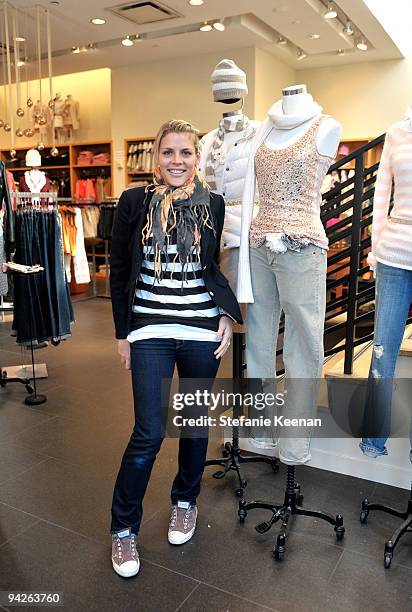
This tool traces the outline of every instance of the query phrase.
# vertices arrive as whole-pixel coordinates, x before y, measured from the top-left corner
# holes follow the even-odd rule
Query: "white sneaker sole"
[[[137,569],[127,571],[121,568],[121,566],[118,566],[112,562],[112,566],[114,570],[118,575],[122,577],[127,578],[133,577],[137,575],[140,569],[140,561],[137,561]]]
[[[195,530],[195,528],[193,528],[193,530],[184,536],[178,541],[172,541],[169,533],[168,536],[168,540],[170,544],[175,545],[181,545],[185,543],[191,539],[194,534]]]

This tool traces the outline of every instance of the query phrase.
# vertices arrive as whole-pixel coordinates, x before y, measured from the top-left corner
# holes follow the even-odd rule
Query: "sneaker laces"
[[[170,523],[170,527],[173,528],[176,526],[177,520],[177,506],[173,506],[172,515]]]

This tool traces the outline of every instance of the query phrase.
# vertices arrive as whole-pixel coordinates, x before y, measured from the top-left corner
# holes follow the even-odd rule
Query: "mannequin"
[[[406,119],[391,126],[387,132],[376,182],[373,209],[372,238],[372,249],[368,256],[368,263],[376,275],[375,321],[372,359],[368,380],[366,406],[364,417],[363,437],[360,447],[365,455],[374,458],[389,454],[385,445],[390,434],[393,379],[398,355],[410,306],[412,302],[412,198],[410,187],[412,176],[412,105],[406,110]],[[393,208],[389,214],[393,180],[395,184]],[[412,448],[412,423],[411,421],[410,439]],[[410,456],[412,462],[412,450]]]
[[[225,213],[225,223],[222,235],[222,249],[220,265],[232,288],[235,292],[237,280],[238,255],[240,240],[241,202],[248,160],[251,153],[253,140],[260,123],[249,119],[243,112],[244,99],[248,92],[245,73],[231,60],[224,59],[216,65],[211,77],[213,97],[215,102],[233,105],[241,103],[241,108],[224,112],[218,128],[205,135],[202,139],[200,170],[208,182],[212,190],[223,196],[226,204]]]
[[[64,102],[63,111],[62,109],[63,120],[64,134],[66,139],[70,141],[73,140],[73,132],[78,130],[80,127],[79,104],[72,96],[71,94],[68,94]]]
[[[23,176],[20,178],[19,189],[22,192],[38,193],[43,192],[48,192],[50,189],[50,181],[44,172],[38,169],[41,165],[41,157],[39,151],[36,149],[30,149],[26,154],[25,162],[27,167],[31,167],[31,169],[25,172]]]
[[[264,379],[264,386],[273,387],[276,373],[276,350],[281,309],[285,314],[285,325],[283,357],[285,367],[287,395],[284,413],[289,418],[299,417],[314,418],[316,413],[319,380],[323,364],[323,332],[326,301],[326,274],[328,241],[320,219],[321,192],[322,182],[336,154],[341,135],[341,126],[336,120],[322,115],[322,109],[307,92],[306,85],[294,85],[283,90],[281,99],[272,106],[254,141],[254,148],[248,168],[242,205],[242,225],[238,280],[238,301],[249,303],[247,318],[248,339],[247,346],[248,378]],[[294,465],[310,461],[310,440],[307,430],[296,431],[296,437],[279,437],[279,459],[287,464]],[[272,447],[277,444],[275,431],[264,431],[265,439],[258,433],[252,443],[263,448]],[[256,179],[259,187],[259,214],[252,220],[254,194]],[[267,410],[267,417],[274,418],[273,409]],[[272,387],[263,390],[274,392]]]

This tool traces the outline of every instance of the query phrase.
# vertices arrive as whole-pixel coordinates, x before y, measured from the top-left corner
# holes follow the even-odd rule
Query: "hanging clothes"
[[[6,262],[9,258],[14,249],[15,241],[14,222],[8,187],[9,173],[5,169],[4,163],[0,161],[0,296],[5,296],[8,292],[8,279],[6,274],[2,269],[2,264]]]
[[[100,214],[99,207],[95,206],[85,206],[87,207],[82,207],[81,211],[83,223],[84,238],[97,238],[97,230]]]
[[[96,179],[92,178],[87,179],[81,179],[77,180],[75,190],[75,198],[85,198],[89,199],[94,202],[96,201],[96,189],[95,185]]]
[[[76,283],[81,284],[90,283],[90,275],[88,262],[85,249],[83,228],[82,213],[79,207],[74,207],[74,216],[76,235],[75,253],[73,256],[65,253],[64,257],[66,274],[68,282],[71,282],[71,261],[73,258],[73,269]]]
[[[63,263],[61,218],[56,209],[48,207],[21,207],[15,213],[15,230],[16,248],[14,262],[31,266],[37,264],[43,267],[45,271],[35,274],[14,274],[14,315],[13,328],[17,333],[17,343],[40,342],[48,340],[56,343],[71,335],[70,326],[73,321],[73,312]]]
[[[112,231],[116,206],[107,204],[100,205],[100,214],[98,226],[98,237],[99,237],[105,240],[110,240],[112,235]]]
[[[73,207],[60,206],[60,212],[62,223],[63,245],[63,252],[66,254],[75,256],[76,254],[77,230],[75,220],[75,211]]]

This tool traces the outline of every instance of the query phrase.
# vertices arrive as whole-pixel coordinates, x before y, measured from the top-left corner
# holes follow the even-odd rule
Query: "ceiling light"
[[[286,45],[287,43],[287,39],[282,36],[279,36],[277,40],[277,44],[280,45]]]
[[[366,38],[362,38],[357,41],[356,46],[359,50],[363,51],[367,51],[368,49],[368,45],[365,39]]]
[[[125,36],[121,41],[121,43],[123,46],[130,47],[134,45],[134,42],[130,36]]]
[[[349,21],[347,21],[347,22],[343,29],[343,33],[349,36],[352,36],[354,33],[354,29],[352,23]]]
[[[25,61],[21,59],[21,61],[20,59],[17,63],[17,66],[20,67],[24,66],[26,62]]]
[[[92,51],[97,49],[97,44],[95,43],[89,43],[87,46],[87,50],[92,50]]]
[[[337,54],[338,56],[342,56],[345,55],[345,51],[342,49],[338,49]]]
[[[337,12],[334,7],[333,4],[329,3],[326,11],[324,14],[324,18],[327,19],[333,19],[337,17]]]
[[[206,22],[200,27],[200,31],[204,32],[208,32],[212,30],[212,25],[211,25]]]
[[[26,37],[16,36],[15,41],[18,42],[25,42],[26,39],[24,38]]]
[[[106,22],[106,20],[102,18],[94,18],[90,20],[91,23],[95,25],[104,25]]]
[[[219,31],[223,31],[225,30],[225,26],[223,22],[222,21],[218,21],[213,24],[213,26],[214,28]]]
[[[73,46],[71,49],[72,53],[77,54],[81,53],[80,52],[80,50],[79,46]]]
[[[318,34],[311,34],[310,33],[309,38],[314,40],[316,39],[319,39],[320,37],[320,35]]]
[[[307,57],[307,54],[301,49],[297,49],[297,58],[299,62]]]
[[[200,6],[204,4],[204,0],[189,0],[189,5],[194,6]]]

